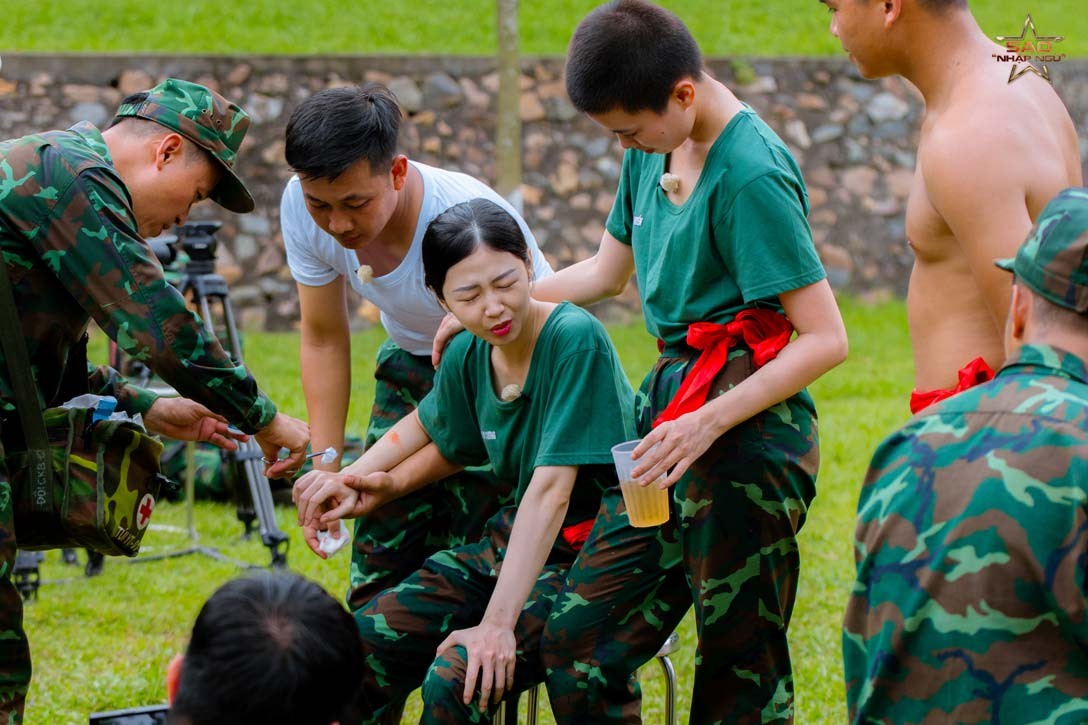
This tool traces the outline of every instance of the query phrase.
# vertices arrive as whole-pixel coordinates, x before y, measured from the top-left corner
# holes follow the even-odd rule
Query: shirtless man
[[[925,101],[915,176],[907,207],[906,230],[915,259],[908,290],[908,319],[914,355],[916,389],[910,402],[913,412],[991,376],[1004,360],[1002,337],[1011,292],[1008,277],[993,265],[993,259],[1012,257],[1046,203],[1064,187],[1082,185],[1078,143],[1071,117],[1049,82],[1030,72],[1010,82],[1009,66],[991,57],[1006,50],[984,35],[963,0],[820,0],[831,12],[830,30],[866,79],[900,74],[920,89]],[[1016,26],[1017,18],[1009,18],[1010,29]]]

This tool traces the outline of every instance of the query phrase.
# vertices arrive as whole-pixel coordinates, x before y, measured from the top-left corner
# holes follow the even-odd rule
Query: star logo
[[[1042,36],[1038,34],[1030,12],[1026,17],[1019,36],[996,36],[996,40],[1004,43],[1007,51],[1012,55],[994,56],[1000,60],[1013,62],[1008,81],[1010,83],[1029,72],[1034,73],[1050,83],[1049,69],[1045,61],[1060,61],[1065,55],[1054,55],[1052,51],[1055,44],[1064,40],[1064,36]],[[1030,59],[1034,57],[1041,66],[1041,70],[1033,65]],[[1027,39],[1027,34],[1029,29],[1034,40]],[[1019,67],[1019,63],[1024,63],[1023,69]]]

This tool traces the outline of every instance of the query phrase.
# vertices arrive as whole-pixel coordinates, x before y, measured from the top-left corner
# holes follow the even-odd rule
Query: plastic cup
[[[631,459],[631,453],[641,443],[640,439],[615,445],[611,449],[630,525],[634,527],[650,527],[662,525],[669,520],[669,490],[660,488],[660,482],[664,479],[664,475],[645,487],[632,477],[631,472],[637,463]]]

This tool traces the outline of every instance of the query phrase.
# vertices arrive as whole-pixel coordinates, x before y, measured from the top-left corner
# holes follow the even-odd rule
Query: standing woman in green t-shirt
[[[555,608],[541,644],[551,704],[558,722],[629,722],[627,675],[651,657],[693,602],[699,636],[690,723],[790,722],[793,716],[793,681],[786,634],[797,590],[799,559],[796,539],[814,495],[819,455],[815,407],[804,387],[846,358],[846,332],[807,225],[808,198],[800,171],[782,140],[722,84],[705,72],[697,44],[676,15],[641,0],[621,0],[598,7],[580,23],[569,45],[565,76],[572,104],[615,136],[626,150],[616,197],[597,255],[540,282],[533,293],[539,299],[590,302],[621,291],[636,271],[647,329],[661,341],[662,353],[637,394],[641,465],[633,472],[651,486],[662,473],[672,488],[673,517],[660,531],[624,527],[620,497],[607,494],[597,527],[570,573],[570,584]]]
[[[358,460],[339,473],[313,472],[296,482],[294,494],[309,545],[321,555],[316,533],[339,519],[371,514],[384,503],[463,467],[490,464],[498,479],[515,483],[515,504],[503,508],[488,522],[483,539],[435,554],[399,585],[380,594],[356,614],[369,665],[362,689],[366,707],[374,718],[423,683],[424,722],[475,722],[474,709],[493,710],[502,696],[545,679],[537,647],[550,608],[598,512],[602,491],[617,484],[610,447],[634,436],[632,392],[603,326],[585,311],[569,303],[553,304],[532,299],[530,256],[523,236],[515,220],[494,202],[478,199],[454,206],[432,221],[424,237],[422,252],[426,282],[446,308],[473,334],[460,334],[449,345],[430,393]]]

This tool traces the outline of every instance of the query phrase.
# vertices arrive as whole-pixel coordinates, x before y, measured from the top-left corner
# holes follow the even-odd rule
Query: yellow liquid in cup
[[[669,489],[662,489],[658,487],[663,477],[645,487],[632,480],[625,480],[620,483],[621,490],[624,500],[629,521],[632,527],[647,527],[658,526],[668,521],[669,517]]]

